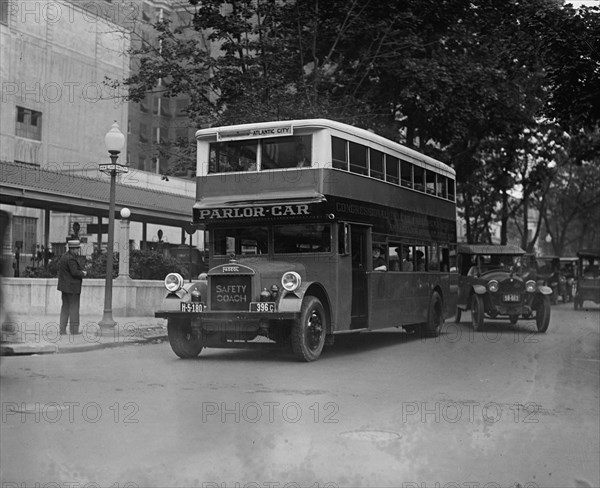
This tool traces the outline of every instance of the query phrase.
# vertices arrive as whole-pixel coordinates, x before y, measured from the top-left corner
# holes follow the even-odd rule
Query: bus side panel
[[[425,273],[375,272],[371,272],[367,274],[369,294],[369,315],[368,324],[369,330],[425,322],[427,315],[427,310],[429,299],[429,285],[430,275]]]
[[[402,325],[424,323],[427,319],[430,298],[433,290],[439,287],[444,303],[444,318],[454,316],[457,300],[458,284],[458,276],[454,273],[429,273],[373,272],[368,274],[369,288],[369,329],[376,329]]]
[[[443,293],[444,307],[444,318],[447,319],[455,316],[458,299],[458,293],[459,289],[458,282],[458,274],[454,272],[449,273],[439,273],[440,285]]]

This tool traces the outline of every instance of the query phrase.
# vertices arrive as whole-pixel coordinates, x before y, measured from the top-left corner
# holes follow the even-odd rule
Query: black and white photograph
[[[600,488],[600,0],[0,0],[0,488]]]

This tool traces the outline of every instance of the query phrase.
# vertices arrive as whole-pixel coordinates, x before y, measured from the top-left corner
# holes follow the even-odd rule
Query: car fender
[[[483,285],[476,284],[478,285],[473,285],[473,288],[474,293],[479,295],[483,295],[487,293],[487,288]]]
[[[553,291],[552,288],[549,287],[544,285],[540,285],[539,287],[538,285],[538,291],[544,295],[552,295]]]

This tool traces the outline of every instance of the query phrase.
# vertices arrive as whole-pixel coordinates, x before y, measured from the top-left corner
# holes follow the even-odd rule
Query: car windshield
[[[514,270],[518,256],[510,255],[493,254],[491,255],[483,255],[473,256],[477,259],[472,264],[479,267],[479,273],[483,273],[495,270]]]

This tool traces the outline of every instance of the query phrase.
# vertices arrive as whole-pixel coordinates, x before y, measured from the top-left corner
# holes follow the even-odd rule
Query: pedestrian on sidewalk
[[[60,315],[60,334],[67,334],[67,322],[70,326],[71,334],[79,334],[80,310],[80,297],[82,285],[82,279],[87,275],[78,259],[80,252],[80,241],[74,239],[68,241],[68,251],[63,254],[58,263],[58,284],[57,288],[62,294],[62,305]]]

